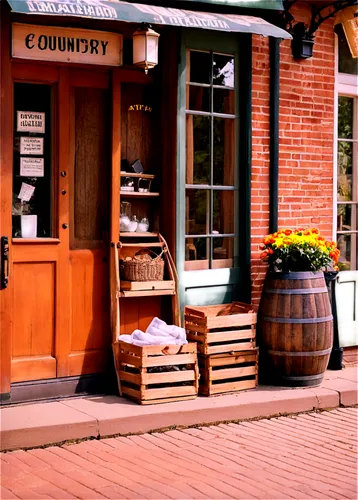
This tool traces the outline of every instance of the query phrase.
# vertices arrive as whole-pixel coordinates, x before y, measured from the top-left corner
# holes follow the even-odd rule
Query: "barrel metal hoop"
[[[309,271],[305,271],[307,272],[293,272],[289,273],[283,272],[276,272],[268,273],[266,277],[270,280],[285,280],[308,279],[317,279],[324,278],[324,275],[322,271],[313,272]]]
[[[328,293],[328,291],[326,287],[320,287],[322,288],[301,289],[268,289],[264,290],[265,293],[272,294],[296,295],[314,294],[323,293]]]
[[[333,320],[333,316],[331,314],[330,316],[314,318],[290,318],[270,317],[264,316],[262,319],[267,322],[277,323],[290,324],[313,324],[327,322]]]
[[[283,380],[292,381],[298,381],[315,380],[323,378],[324,373],[321,373],[317,375],[298,376],[281,376],[280,374],[280,378]]]
[[[281,356],[303,357],[316,356],[321,356],[325,355],[330,354],[330,353],[332,349],[328,347],[328,349],[316,351],[302,352],[277,351],[272,350],[268,350],[267,353],[272,355]]]

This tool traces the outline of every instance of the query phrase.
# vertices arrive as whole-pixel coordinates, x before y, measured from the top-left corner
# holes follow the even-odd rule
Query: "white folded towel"
[[[130,335],[120,335],[119,340],[139,346],[158,345],[180,345],[187,344],[185,329],[172,325],[168,325],[163,321],[155,317],[145,332],[137,329]]]

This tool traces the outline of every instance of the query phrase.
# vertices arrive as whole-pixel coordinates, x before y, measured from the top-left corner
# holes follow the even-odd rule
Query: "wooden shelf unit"
[[[120,193],[121,197],[127,197],[142,198],[146,198],[159,197],[161,193],[157,192],[149,192],[151,191],[146,192],[128,191],[122,191],[121,189]]]
[[[158,237],[158,233],[152,232],[121,232],[120,235],[121,238],[153,238]]]
[[[154,174],[136,173],[132,173],[121,171],[120,174],[121,177],[127,177],[140,178],[153,180],[155,177],[155,175]]]

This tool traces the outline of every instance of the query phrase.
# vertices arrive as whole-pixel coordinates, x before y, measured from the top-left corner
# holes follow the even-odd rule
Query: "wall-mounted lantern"
[[[158,53],[159,37],[160,35],[153,30],[150,25],[144,24],[134,32],[132,36],[133,40],[133,64],[138,66],[144,68],[146,74],[148,73],[148,69],[152,68],[158,64]]]
[[[295,59],[305,59],[313,57],[313,51],[314,39],[313,35],[309,35],[306,30],[304,23],[301,22],[296,24],[293,28],[292,33],[293,38],[291,43],[292,45],[292,54]]]

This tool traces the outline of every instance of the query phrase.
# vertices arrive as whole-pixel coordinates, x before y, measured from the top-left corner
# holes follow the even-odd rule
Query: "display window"
[[[336,120],[337,155],[336,162],[336,234],[337,244],[340,251],[340,260],[338,264],[341,271],[358,269],[358,260],[357,256],[358,248],[358,87],[357,83],[358,65],[357,59],[352,57],[342,27],[339,23],[335,28],[337,39],[337,57],[336,80],[337,97]]]
[[[34,238],[38,237],[47,238],[54,237],[53,210],[53,155],[52,122],[54,91],[51,85],[24,83],[14,83],[14,143],[13,176],[12,225],[12,236],[16,238]]]
[[[238,186],[236,171],[236,132],[238,118],[235,87],[235,55],[188,49],[186,56],[187,65],[186,72],[186,117],[185,121],[186,133],[185,214],[185,271],[235,267],[238,255],[236,240],[238,235],[236,231],[238,212],[237,208]]]

